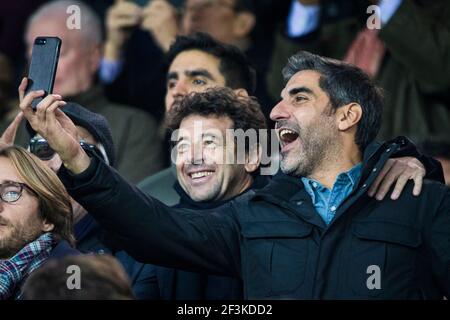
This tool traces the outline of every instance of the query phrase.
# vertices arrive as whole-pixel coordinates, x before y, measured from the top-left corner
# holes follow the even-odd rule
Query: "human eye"
[[[208,137],[206,138],[205,138],[203,142],[205,147],[208,148],[215,148],[217,147],[217,143],[216,139],[213,138],[215,137]]]
[[[167,88],[170,89],[174,88],[176,85],[176,80],[169,80],[167,83]]]
[[[177,145],[177,149],[178,153],[184,153],[188,151],[189,149],[189,143],[185,142],[179,142]]]
[[[199,78],[194,78],[193,81],[192,81],[194,85],[198,86],[202,86],[207,84],[207,81],[205,79]]]
[[[2,194],[2,199],[7,202],[13,202],[18,200],[20,196],[20,188],[16,186],[12,185],[8,186],[6,186],[2,191],[1,196]]]
[[[294,102],[298,104],[299,103],[301,103],[309,99],[303,95],[298,94],[300,95],[295,95],[293,99],[294,99]]]

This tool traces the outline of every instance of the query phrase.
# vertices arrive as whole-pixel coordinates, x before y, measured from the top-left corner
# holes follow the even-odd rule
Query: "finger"
[[[38,120],[41,124],[45,124],[46,122],[46,111],[55,101],[59,101],[63,98],[59,95],[55,94],[48,94],[37,106],[36,111],[36,115]]]
[[[62,107],[66,105],[66,102],[61,100],[55,100],[46,110],[46,120],[49,116],[51,120],[56,120],[55,117],[55,110]]]
[[[381,183],[376,193],[375,198],[380,201],[383,200],[386,195],[389,191],[392,186],[399,177],[401,173],[392,169],[385,175],[385,176],[381,182]]]
[[[21,82],[18,88],[19,97],[19,101],[22,101],[25,95],[25,92],[27,88],[28,83],[28,79],[25,77],[24,77]]]
[[[78,141],[79,140],[79,135],[75,125],[71,119],[70,119],[60,108],[56,109],[55,114],[57,120],[61,125],[62,128]]]
[[[410,178],[409,176],[405,175],[400,175],[398,179],[394,189],[391,195],[391,199],[393,200],[397,200],[399,197],[405,186]]]
[[[59,101],[57,100],[53,102],[46,108],[45,113],[45,121],[43,124],[43,131],[45,131],[45,135],[47,135],[43,137],[46,138],[51,141],[55,141],[54,140],[59,138],[59,137],[62,133],[62,128],[59,123],[56,119],[55,112],[56,109],[65,105],[66,103],[63,101]]]
[[[112,12],[110,13],[114,16],[121,15],[128,15],[126,16],[138,14],[142,9],[140,6],[132,2],[124,2],[112,8]]]
[[[164,1],[158,0],[153,0],[155,1],[151,1],[143,10],[143,14],[154,13],[161,13],[162,11],[166,11],[173,8],[170,4]]]
[[[385,164],[384,166],[377,177],[374,182],[371,186],[368,193],[369,196],[372,197],[374,196],[385,176],[389,171],[394,164],[394,163],[390,158]]]
[[[140,16],[132,17],[128,17],[122,16],[124,17],[119,17],[112,22],[111,25],[112,27],[117,28],[123,28],[130,27],[134,26],[138,24],[140,20]]]
[[[19,112],[16,116],[14,120],[12,122],[7,128],[4,132],[1,139],[4,143],[6,143],[10,145],[14,144],[15,139],[18,128],[23,119],[23,112]]]
[[[20,103],[19,107],[24,113],[25,117],[29,118],[28,117],[28,115],[33,114],[32,103],[33,100],[44,95],[44,90],[39,90],[37,91],[33,91],[27,94]]]
[[[421,174],[415,176],[413,180],[414,180],[414,184],[413,195],[415,196],[419,196],[421,192],[423,184],[423,175],[419,175]]]
[[[46,107],[45,113],[46,125],[49,126],[53,126],[54,124],[58,122],[55,115],[56,109],[57,109],[66,105],[66,102],[64,101],[55,100],[47,109]]]

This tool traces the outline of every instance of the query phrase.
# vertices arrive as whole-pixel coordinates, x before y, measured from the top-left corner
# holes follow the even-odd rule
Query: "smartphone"
[[[61,40],[57,37],[37,37],[34,41],[28,76],[28,83],[26,93],[38,90],[44,90],[44,96],[34,99],[32,105],[33,110],[36,110],[36,106],[44,97],[52,92],[55,79],[61,44]]]

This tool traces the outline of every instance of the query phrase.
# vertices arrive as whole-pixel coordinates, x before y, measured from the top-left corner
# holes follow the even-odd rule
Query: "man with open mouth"
[[[380,127],[383,101],[379,90],[361,69],[305,52],[300,52],[289,59],[284,71],[286,85],[281,95],[282,99],[270,113],[282,142],[281,172],[264,187],[227,202],[223,206],[202,212],[168,207],[139,191],[101,161],[96,155],[79,147],[78,141],[71,135],[73,124],[57,110],[60,100],[50,95],[42,101],[35,114],[30,103],[37,93],[31,93],[21,102],[21,108],[33,128],[47,139],[54,150],[60,154],[63,164],[58,173],[72,196],[89,208],[95,208],[95,218],[108,229],[117,233],[130,254],[142,261],[204,273],[236,277],[244,281],[244,299],[369,299],[373,298],[396,299],[439,299],[450,294],[450,280],[448,271],[450,267],[450,192],[442,183],[427,180],[422,184],[423,170],[414,170],[409,177],[401,177],[389,199],[377,200],[369,196],[392,168],[391,158],[395,155],[418,155],[403,136],[382,144],[374,141]],[[193,95],[201,102],[203,92]],[[200,172],[193,176],[203,178],[206,173]]]

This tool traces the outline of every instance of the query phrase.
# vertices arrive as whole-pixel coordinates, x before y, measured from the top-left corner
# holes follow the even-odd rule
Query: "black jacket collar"
[[[409,140],[403,137],[399,137],[386,143],[373,142],[367,146],[363,155],[363,165],[362,174],[356,189],[359,189],[363,186],[367,187],[374,179],[387,160],[394,154],[401,152],[405,148],[409,148],[410,144]],[[255,199],[262,197],[276,203],[310,199],[305,192],[300,192],[304,190],[304,186],[299,177],[287,175],[279,171],[267,186],[261,189],[256,191],[252,198]],[[375,166],[379,170],[373,171],[373,170]]]
[[[80,252],[72,247],[70,245],[66,240],[60,240],[51,251],[48,259],[50,260],[55,259],[59,259],[63,258],[67,256],[80,255]]]

